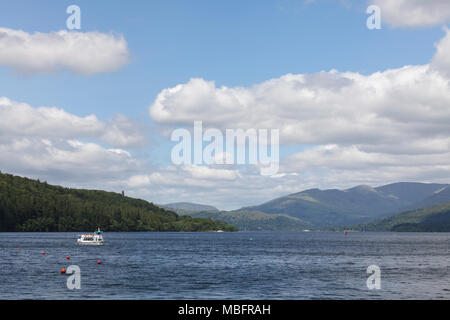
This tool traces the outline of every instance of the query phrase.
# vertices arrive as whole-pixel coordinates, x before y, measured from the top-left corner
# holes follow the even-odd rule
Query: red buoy
[[[65,274],[66,273],[66,269],[64,268],[62,268],[60,272],[62,273],[60,274]]]
[[[101,261],[99,260],[98,259],[97,264],[101,264]]]
[[[70,256],[67,256],[66,259],[70,259]]]
[[[47,253],[44,251],[41,253],[44,255]]]

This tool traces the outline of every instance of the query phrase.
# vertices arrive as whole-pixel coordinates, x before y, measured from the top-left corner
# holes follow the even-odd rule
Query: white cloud
[[[192,127],[194,120],[203,120],[205,125],[226,128],[280,128],[280,144],[363,144],[368,145],[399,144],[407,139],[434,139],[442,135],[450,135],[450,128],[448,124],[450,120],[450,88],[448,79],[426,66],[411,66],[374,73],[368,76],[355,73],[322,72],[314,74],[289,74],[276,79],[272,79],[248,88],[215,87],[214,82],[197,79],[192,79],[187,83],[162,91],[150,108],[150,114],[155,121],[170,126],[181,126]]]
[[[0,28],[0,65],[6,66],[20,72],[28,74],[39,73],[50,73],[63,70],[68,70],[79,74],[88,75],[97,73],[114,72],[129,62],[129,52],[127,43],[123,37],[97,32],[80,32],[63,30],[51,33],[44,33],[36,32],[31,34],[23,31],[4,28]]]
[[[443,24],[450,21],[450,2],[447,0],[373,0],[369,3],[379,6],[381,10],[381,18],[383,23],[386,22],[395,27],[426,27]]]
[[[445,147],[439,154],[428,154],[426,153],[417,155],[403,154],[391,154],[379,152],[368,152],[357,146],[321,145],[296,154],[288,158],[286,162],[286,166],[291,166],[297,170],[302,171],[318,169],[330,169],[354,171],[355,170],[362,170],[374,168],[381,169],[391,167],[396,167],[411,168],[419,166],[447,166],[450,153],[450,137]]]
[[[4,97],[0,97],[0,139],[10,136],[17,137],[31,137],[71,139],[94,139],[112,146],[122,148],[143,146],[146,142],[143,126],[122,115],[118,115],[114,118],[105,122],[100,121],[95,115],[90,115],[82,117],[71,114],[60,108],[54,107],[39,107],[35,108],[25,103],[16,102]]]
[[[229,183],[231,181],[235,181],[241,177],[240,173],[236,170],[211,168],[210,167],[194,165],[188,165],[177,167],[171,166],[161,167],[156,171],[149,174],[140,174],[132,176],[127,180],[127,184],[131,187],[157,186],[176,187],[196,187],[209,188],[223,182]]]
[[[95,134],[102,130],[104,126],[95,115],[90,115],[82,118],[67,112],[60,108],[52,107],[42,107],[34,108],[27,104],[13,101],[5,97],[0,97],[0,132],[4,134],[8,133],[23,136],[55,136],[63,138],[67,138],[77,136],[87,136]]]
[[[398,153],[394,154],[366,151],[357,146],[347,146],[329,145],[317,146],[302,152],[293,155],[286,160],[282,169],[288,172],[295,172],[300,174],[302,183],[315,182],[317,187],[336,188],[345,188],[361,184],[367,184],[375,186],[393,182],[406,181],[433,182],[448,183],[450,176],[450,166],[448,162],[450,155],[450,139],[447,139],[447,147],[436,154],[429,154],[425,153],[416,155]]]
[[[6,142],[0,143],[0,167],[7,172],[23,174],[33,177],[40,177],[44,176],[48,179],[56,182],[63,181],[64,184],[79,183],[99,186],[107,181],[108,183],[120,177],[124,177],[138,169],[140,165],[138,161],[132,158],[130,154],[126,152],[118,152],[115,150],[109,150],[95,143],[88,143],[75,140],[52,139],[52,140],[33,137],[24,137],[22,138],[13,138]]]
[[[216,180],[214,181],[223,180],[233,180],[238,178],[239,174],[237,170],[217,169],[204,166],[189,165],[182,168],[189,173],[190,173],[191,177],[195,179]]]
[[[436,45],[436,52],[432,60],[431,67],[446,76],[450,78],[450,31],[448,28],[444,28],[446,34]]]
[[[123,115],[119,114],[104,124],[104,131],[99,139],[110,145],[119,147],[123,148],[132,147],[141,147],[147,145],[148,142],[145,136],[146,129],[143,124],[132,120]]]
[[[129,178],[127,181],[127,185],[132,188],[143,187],[147,187],[151,184],[149,176],[147,175],[137,174],[139,175],[134,175],[130,177]]]

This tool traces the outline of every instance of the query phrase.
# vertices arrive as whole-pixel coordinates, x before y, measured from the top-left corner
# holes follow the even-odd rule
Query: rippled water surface
[[[450,233],[351,233],[346,236],[339,232],[238,232],[234,233],[104,233],[106,245],[97,247],[76,245],[77,233],[0,233],[0,299],[450,299]],[[69,290],[66,285],[68,275],[61,275],[60,269],[76,264],[81,269],[81,290]],[[381,290],[368,290],[366,283],[368,276],[366,270],[369,265],[378,265],[381,269]]]

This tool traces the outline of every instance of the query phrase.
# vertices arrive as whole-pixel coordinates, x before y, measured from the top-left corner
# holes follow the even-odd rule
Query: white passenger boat
[[[87,234],[83,234],[78,237],[77,242],[78,244],[87,245],[103,245],[104,243],[103,235],[103,231],[101,231],[99,227],[98,230],[93,233]]]

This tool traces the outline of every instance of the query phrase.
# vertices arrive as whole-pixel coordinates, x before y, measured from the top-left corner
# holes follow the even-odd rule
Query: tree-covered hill
[[[210,218],[219,221],[223,221],[238,228],[240,230],[255,231],[259,230],[274,231],[301,231],[307,229],[313,229],[314,227],[310,224],[296,218],[281,214],[269,214],[253,211],[239,211],[235,212],[231,211],[208,211],[192,212],[182,211],[178,214],[185,215],[189,215],[193,217],[204,218]]]
[[[178,213],[176,214],[185,215],[190,212],[202,212],[206,211],[211,212],[218,212],[219,210],[215,207],[213,206],[194,203],[188,202],[179,202],[175,203],[171,203],[162,205],[158,205],[163,208]]]
[[[400,231],[423,232],[450,232],[450,202],[438,205],[423,209],[413,210],[394,215],[394,216],[382,219],[367,224],[357,225],[351,229],[355,229],[365,231]]]
[[[92,231],[98,226],[107,231],[212,231],[216,230],[235,231],[236,228],[223,222],[200,218],[194,218],[187,216],[180,216],[173,212],[163,209],[143,200],[126,197],[121,194],[103,191],[74,189],[55,186],[36,180],[0,173],[0,232],[29,231],[39,232],[48,231]]]

